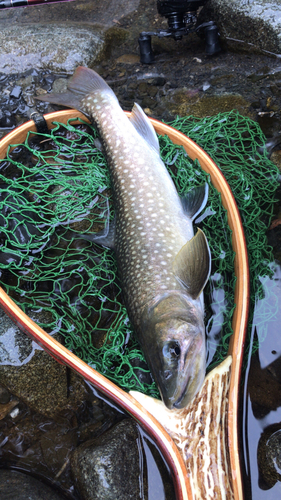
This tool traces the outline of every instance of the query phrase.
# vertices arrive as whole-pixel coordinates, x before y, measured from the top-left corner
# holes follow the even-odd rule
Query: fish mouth
[[[182,405],[181,404],[186,395],[187,390],[189,385],[190,379],[191,377],[189,376],[187,381],[177,400],[173,403],[172,407],[177,409],[181,409],[182,407]]]

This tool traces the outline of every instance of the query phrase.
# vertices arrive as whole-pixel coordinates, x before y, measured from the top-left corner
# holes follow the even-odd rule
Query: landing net
[[[55,122],[55,127],[49,134],[29,133],[24,144],[10,146],[6,159],[0,161],[0,182],[1,186],[0,205],[0,280],[4,289],[42,328],[52,335],[59,333],[65,346],[91,366],[126,390],[136,389],[155,397],[159,397],[157,387],[152,380],[143,355],[133,333],[122,298],[114,254],[110,251],[79,238],[79,233],[96,232],[102,230],[109,215],[113,218],[109,176],[104,157],[96,144],[97,132],[81,120],[79,125],[74,127],[72,118],[66,126]],[[200,120],[190,117],[177,119],[171,125],[195,140],[214,160],[226,176],[240,209],[245,230],[250,259],[251,286],[263,293],[258,276],[268,274],[269,251],[265,234],[272,212],[279,171],[268,159],[265,147],[265,139],[257,123],[234,112]],[[163,159],[181,195],[195,186],[208,181],[210,188],[208,205],[195,223],[206,233],[212,253],[212,273],[205,291],[207,348],[209,369],[225,358],[231,333],[231,321],[234,308],[234,256],[231,245],[231,235],[220,197],[197,162],[192,162],[182,148],[173,144],[167,137],[159,137],[160,147]]]

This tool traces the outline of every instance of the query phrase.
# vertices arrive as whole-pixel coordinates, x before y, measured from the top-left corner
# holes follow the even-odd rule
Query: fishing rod
[[[32,5],[37,5],[49,3],[57,3],[69,1],[74,1],[72,0],[0,0],[0,9],[18,7]]]

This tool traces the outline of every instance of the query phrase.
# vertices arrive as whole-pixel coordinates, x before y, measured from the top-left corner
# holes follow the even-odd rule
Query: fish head
[[[201,304],[187,303],[185,309],[169,300],[163,300],[159,307],[153,308],[153,313],[146,325],[150,333],[145,337],[150,339],[148,349],[148,361],[154,378],[161,394],[162,400],[169,409],[177,409],[184,408],[194,397],[200,389],[203,383],[206,369],[205,329]]]
[[[175,408],[179,409],[184,407],[194,398],[204,381],[206,366],[205,341],[203,329],[180,318],[171,318],[155,324],[155,330],[158,340],[159,368],[157,376],[158,380],[158,385],[165,405],[170,409]]]

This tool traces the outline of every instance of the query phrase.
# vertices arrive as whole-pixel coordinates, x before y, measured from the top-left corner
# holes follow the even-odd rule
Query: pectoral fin
[[[202,211],[206,204],[208,199],[208,184],[206,183],[193,188],[185,196],[181,198],[183,208],[186,215],[192,220]]]
[[[175,258],[173,265],[173,271],[176,277],[186,288],[191,297],[194,299],[198,298],[204,287],[209,277],[211,268],[211,256],[209,246],[206,238],[203,232],[199,228],[196,235],[183,246]]]

